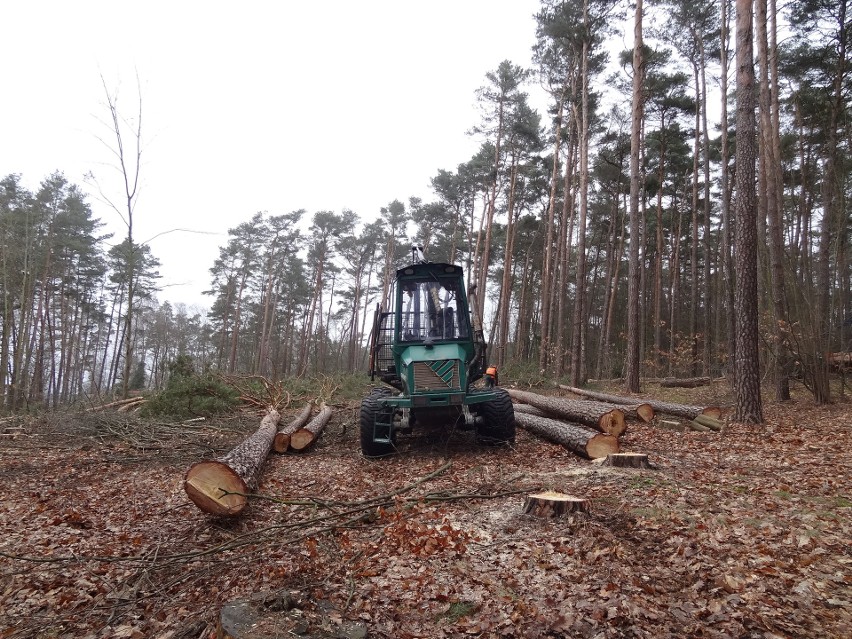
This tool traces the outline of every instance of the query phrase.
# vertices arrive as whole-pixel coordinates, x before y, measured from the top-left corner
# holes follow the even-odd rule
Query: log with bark
[[[328,422],[332,414],[332,409],[323,403],[320,408],[320,412],[306,425],[293,433],[290,438],[290,449],[300,452],[305,450],[315,442],[321,432]]]
[[[204,512],[219,516],[237,516],[244,510],[248,500],[247,495],[256,485],[260,470],[271,448],[276,433],[280,415],[276,410],[270,409],[262,421],[258,429],[227,454],[214,460],[203,461],[192,465],[185,476],[184,487],[190,499]]]
[[[711,377],[678,378],[668,377],[661,380],[659,383],[661,387],[667,387],[694,388],[706,385],[711,383]]]
[[[274,452],[279,453],[285,453],[288,449],[290,445],[290,439],[293,434],[307,423],[310,418],[312,410],[311,404],[309,402],[298,415],[286,426],[280,429],[274,438],[273,447]]]
[[[712,429],[697,422],[693,420],[694,421],[688,422],[688,426],[690,430],[698,432],[714,432]]]
[[[692,420],[699,424],[707,427],[717,432],[721,431],[723,426],[723,422],[707,415],[698,415]]]
[[[639,403],[632,405],[619,405],[617,408],[623,412],[626,418],[638,420],[648,423],[652,421],[654,417],[654,410],[648,403]],[[525,413],[545,417],[555,417],[552,414],[546,411],[524,403],[516,403],[514,406],[515,410]]]
[[[523,507],[523,512],[537,517],[552,518],[561,516],[570,513],[589,513],[589,500],[553,491],[546,491],[541,493],[527,495]]]
[[[534,393],[509,389],[509,395],[517,401],[532,405],[549,413],[554,416],[587,425],[601,432],[613,435],[617,437],[622,435],[626,429],[624,413],[619,407],[600,402],[583,400],[573,400],[564,398],[545,396]]]
[[[551,414],[541,409],[535,407],[528,404],[520,403],[514,403],[513,408],[515,413],[522,413],[535,416],[552,418]]]
[[[516,424],[538,436],[562,445],[576,454],[589,459],[598,459],[619,451],[619,442],[617,436],[605,434],[577,424],[516,412],[515,417]]]
[[[98,412],[110,408],[117,408],[118,411],[124,406],[130,404],[135,404],[145,400],[144,398],[137,396],[127,398],[87,408],[87,412]]]
[[[655,412],[691,420],[700,414],[708,415],[717,419],[721,416],[721,408],[714,406],[703,407],[665,402],[644,398],[626,397],[593,391],[560,384],[559,388],[566,390],[578,395],[602,401],[620,405],[625,404],[630,405],[638,401],[649,404]]]

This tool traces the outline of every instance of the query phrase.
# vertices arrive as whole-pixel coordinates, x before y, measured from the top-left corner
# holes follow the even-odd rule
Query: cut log
[[[332,414],[332,409],[323,403],[320,408],[320,412],[306,425],[293,433],[290,438],[290,449],[300,452],[305,450],[313,444],[329,420]]]
[[[625,397],[592,391],[565,385],[559,385],[560,388],[585,397],[615,404],[633,404],[637,402],[643,402],[649,404],[655,412],[691,420],[701,413],[718,419],[721,415],[721,409],[715,406],[703,407],[664,402],[646,398]]]
[[[190,467],[185,477],[184,487],[190,499],[204,512],[219,516],[237,516],[243,511],[248,501],[247,493],[255,487],[261,468],[271,448],[280,416],[276,410],[270,409],[262,421],[257,431],[245,439],[226,455],[215,460],[199,462]]]
[[[513,408],[515,413],[520,413],[542,417],[551,417],[551,414],[541,409],[535,407],[528,404],[520,403],[514,403]]]
[[[600,402],[583,400],[573,400],[564,398],[545,396],[534,393],[509,389],[509,393],[512,398],[524,403],[529,404],[561,418],[587,425],[601,432],[619,437],[626,431],[624,412],[613,405]]]
[[[647,454],[624,452],[626,453],[617,453],[608,455],[602,465],[615,467],[628,468],[636,468],[651,469]]]
[[[139,408],[146,402],[146,398],[133,398],[132,401],[128,401],[120,405],[116,408],[116,412],[121,413],[130,412]]]
[[[693,420],[689,422],[688,426],[689,426],[690,430],[698,432],[714,432],[712,429],[697,422]]]
[[[290,438],[292,434],[304,426],[310,418],[312,410],[311,404],[309,402],[299,414],[296,418],[291,421],[288,425],[280,429],[276,435],[273,444],[273,450],[277,453],[284,453],[288,450],[290,443]]]
[[[136,403],[143,398],[137,397],[131,397],[123,399],[117,400],[109,403],[103,404],[97,406],[93,406],[87,409],[87,412],[97,412],[108,408],[119,407],[123,406],[123,405]]]
[[[717,432],[721,431],[724,423],[719,420],[714,418],[707,415],[697,415],[693,421],[697,422],[697,423],[707,427]]]
[[[619,451],[619,439],[613,435],[604,434],[581,425],[522,413],[515,413],[516,424],[538,436],[562,445],[576,454],[589,459],[602,458]]]
[[[537,517],[553,518],[572,513],[589,513],[589,500],[553,491],[546,491],[541,493],[527,495],[523,507],[523,512]]]
[[[624,412],[625,416],[630,419],[636,419],[648,424],[654,419],[655,413],[654,409],[650,404],[643,402],[644,403],[628,404],[619,405],[618,408]]]
[[[678,378],[668,377],[663,379],[659,382],[661,387],[669,387],[692,388],[706,385],[711,383],[711,377]]]
[[[622,411],[627,418],[636,419],[648,423],[652,421],[655,414],[653,408],[648,403],[638,403],[631,405],[619,405],[617,408]],[[524,413],[544,417],[558,417],[549,412],[524,403],[516,403],[514,406],[515,410]]]

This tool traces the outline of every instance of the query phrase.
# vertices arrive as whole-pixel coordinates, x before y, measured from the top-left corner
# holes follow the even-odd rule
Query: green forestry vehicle
[[[377,307],[371,338],[370,353],[370,374],[373,381],[377,378],[388,386],[376,388],[360,404],[360,436],[362,452],[366,457],[379,457],[394,453],[397,434],[421,430],[451,427],[474,429],[479,440],[485,443],[515,442],[515,422],[511,399],[506,391],[496,386],[496,369],[486,369],[486,345],[481,324],[476,311],[475,290],[472,286],[470,303],[465,291],[463,269],[453,264],[426,262],[419,247],[412,247],[412,264],[398,270],[390,295],[394,305],[392,310]],[[474,388],[474,383],[481,378],[484,384]]]

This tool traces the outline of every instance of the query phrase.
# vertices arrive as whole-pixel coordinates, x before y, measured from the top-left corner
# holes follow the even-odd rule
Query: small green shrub
[[[191,357],[182,354],[169,364],[169,377],[165,389],[148,400],[142,408],[141,415],[145,417],[166,416],[179,419],[187,419],[201,416],[208,417],[221,414],[226,414],[234,410],[239,403],[239,392],[208,371],[197,373]]]

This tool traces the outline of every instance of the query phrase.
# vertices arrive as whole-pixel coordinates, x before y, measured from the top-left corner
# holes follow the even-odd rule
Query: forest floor
[[[0,638],[213,638],[222,606],[266,592],[266,618],[253,637],[437,638],[442,637],[673,637],[852,637],[852,404],[842,400],[831,406],[815,406],[801,389],[793,402],[765,405],[766,423],[756,428],[729,424],[722,433],[675,432],[630,423],[621,450],[648,453],[653,470],[603,468],[519,429],[514,447],[479,447],[469,432],[401,438],[400,455],[370,462],[359,454],[356,401],[341,401],[321,440],[308,453],[269,457],[257,493],[242,517],[232,521],[207,517],[188,501],[181,482],[190,463],[226,452],[259,424],[260,415],[185,425],[144,422],[132,416],[78,412],[21,420],[22,434],[0,438]],[[525,494],[549,488],[591,499],[591,512],[555,519],[539,519],[521,513]],[[648,384],[643,395],[686,403],[731,405],[725,384],[679,391]],[[285,421],[302,407],[294,402],[284,414]]]

